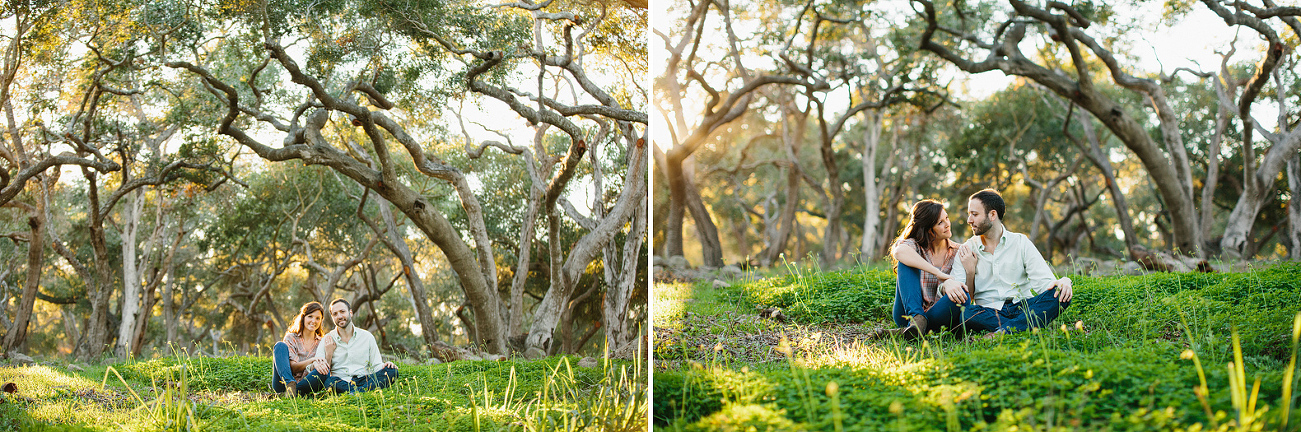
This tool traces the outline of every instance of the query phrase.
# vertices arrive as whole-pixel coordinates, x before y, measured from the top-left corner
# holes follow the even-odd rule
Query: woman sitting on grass
[[[955,259],[963,259],[964,268],[975,268],[976,257],[958,243],[951,241],[951,223],[942,204],[934,200],[928,199],[917,202],[912,208],[909,221],[892,248],[892,256],[897,262],[897,283],[892,316],[899,328],[880,331],[874,336],[901,335],[910,340],[924,334],[929,330],[937,330],[943,326],[954,330],[961,322],[961,304],[955,302],[941,289],[941,285],[952,284],[955,288],[967,289],[948,273],[953,269]]]
[[[318,302],[313,301],[303,305],[281,342],[277,342],[273,348],[273,380],[271,385],[274,392],[279,393],[285,392],[291,397],[301,392],[306,393],[307,383],[303,378],[307,375],[315,357],[318,345],[324,333],[321,325],[325,308]]]

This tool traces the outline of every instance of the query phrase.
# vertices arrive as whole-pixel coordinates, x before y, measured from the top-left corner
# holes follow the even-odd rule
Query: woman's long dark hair
[[[300,337],[303,337],[303,331],[305,327],[304,321],[306,316],[319,310],[322,314],[322,319],[315,331],[317,337],[319,338],[324,336],[323,326],[325,318],[325,314],[323,306],[319,302],[313,301],[302,305],[299,313],[287,331],[287,333],[293,333]]]
[[[931,250],[935,237],[933,229],[939,222],[944,209],[940,202],[930,199],[925,199],[916,203],[912,208],[909,222],[894,243],[895,247],[904,239],[913,239],[920,248]]]

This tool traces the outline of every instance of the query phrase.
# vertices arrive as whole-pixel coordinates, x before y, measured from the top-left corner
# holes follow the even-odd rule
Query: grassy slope
[[[200,430],[318,430],[341,431],[397,430],[415,431],[520,429],[523,425],[564,424],[592,427],[598,424],[611,424],[613,430],[644,430],[646,414],[646,375],[636,372],[640,365],[619,361],[589,369],[576,366],[577,358],[556,357],[537,361],[462,361],[437,365],[400,365],[400,380],[388,389],[362,394],[286,399],[272,397],[266,388],[270,373],[270,359],[263,357],[221,358],[168,358],[110,365],[122,378],[102,366],[92,367],[83,372],[73,372],[59,366],[0,367],[0,382],[17,382],[20,397],[8,394],[7,403],[0,404],[0,430],[96,430],[100,431],[169,430],[187,423]],[[177,384],[172,386],[173,402],[166,402],[169,375]],[[185,370],[184,390],[178,388],[181,370]],[[108,377],[108,388],[99,389],[106,372]]]
[[[656,287],[655,423],[673,430],[781,430],[794,429],[843,430],[957,430],[1020,427],[1096,430],[1180,429],[1201,423],[1205,428],[1225,427],[1239,416],[1230,389],[1228,363],[1234,360],[1230,334],[1237,329],[1244,358],[1247,400],[1256,379],[1261,379],[1255,410],[1268,409],[1255,423],[1272,430],[1282,426],[1280,395],[1291,351],[1293,318],[1301,304],[1301,265],[1289,264],[1243,274],[1160,274],[1133,277],[1077,278],[1074,304],[1048,329],[987,340],[935,336],[920,342],[883,341],[863,343],[844,324],[864,321],[867,327],[885,325],[893,294],[893,274],[879,270],[805,271],[801,275],[752,280],[722,290],[681,284]],[[794,322],[787,325],[753,319],[754,306],[780,306]],[[1197,368],[1189,356],[1195,353],[1204,370],[1210,392],[1205,406],[1192,389],[1201,385]],[[753,341],[778,341],[783,335],[791,354],[790,360],[774,346],[746,346]],[[827,389],[831,381],[839,388],[833,399]],[[1301,423],[1294,411],[1288,428]]]

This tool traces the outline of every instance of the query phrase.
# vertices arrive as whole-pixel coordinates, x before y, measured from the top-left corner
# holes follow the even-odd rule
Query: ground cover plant
[[[1301,327],[1301,264],[1287,263],[1240,273],[1184,274],[1173,273],[1099,277],[1076,276],[1073,304],[1049,328],[998,337],[935,335],[913,342],[891,339],[864,341],[861,335],[888,322],[895,277],[888,269],[863,267],[834,273],[790,265],[786,275],[746,278],[721,289],[705,283],[669,283],[655,287],[654,425],[667,430],[1121,430],[1297,430],[1295,354]],[[760,317],[773,315],[780,308],[780,320]]]
[[[4,394],[0,409],[0,430],[138,431],[171,430],[332,431],[505,431],[544,430],[638,431],[647,429],[647,381],[642,362],[600,359],[595,367],[579,367],[579,357],[554,357],[533,361],[461,361],[432,365],[399,365],[401,376],[391,387],[373,392],[302,398],[281,398],[267,391],[271,363],[268,357],[205,358],[179,355],[157,359],[91,366],[80,371],[53,362],[39,365],[0,367],[0,382],[16,382],[19,392]]]

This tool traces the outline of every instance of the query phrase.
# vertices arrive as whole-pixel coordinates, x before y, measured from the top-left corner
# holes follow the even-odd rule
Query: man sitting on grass
[[[986,189],[972,195],[969,200],[967,220],[974,234],[958,250],[958,260],[950,273],[959,284],[945,285],[946,294],[963,306],[962,319],[967,330],[1007,333],[1045,326],[1069,306],[1072,295],[1072,281],[1067,277],[1056,279],[1051,269],[1030,239],[1023,234],[1008,231],[1002,223],[1006,206],[1000,194],[992,189]],[[961,286],[974,279],[974,298],[969,298]]]
[[[324,336],[318,347],[313,365],[314,370],[304,378],[307,382],[310,392],[316,392],[328,387],[340,393],[346,392],[351,393],[388,387],[399,376],[395,364],[382,360],[375,338],[367,330],[356,328],[352,323],[353,314],[347,301],[341,298],[333,301],[330,305],[330,315],[337,327]]]

